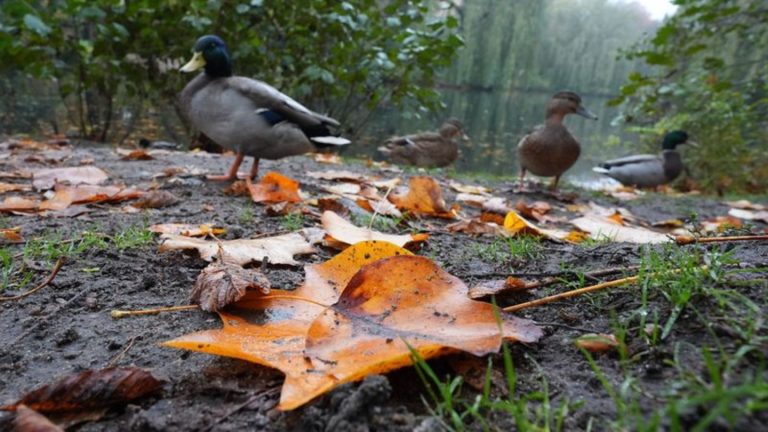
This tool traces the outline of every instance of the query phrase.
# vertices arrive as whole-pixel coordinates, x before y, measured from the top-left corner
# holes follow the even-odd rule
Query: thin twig
[[[210,430],[214,428],[214,427],[230,417],[258,400],[263,397],[268,397],[272,396],[276,394],[280,391],[280,387],[273,387],[275,388],[270,388],[261,392],[254,394],[241,404],[238,405],[214,421],[206,430]]]
[[[135,341],[139,336],[134,336],[129,339],[127,346],[119,353],[115,356],[107,363],[105,367],[111,367],[115,365],[127,352],[133,345]]]
[[[191,310],[199,309],[199,305],[182,305],[178,306],[162,307],[148,309],[138,310],[112,310],[110,314],[112,318],[117,319],[122,318],[128,316],[158,314],[156,313],[169,312]]]
[[[682,235],[675,237],[675,242],[679,245],[685,245],[695,243],[711,243],[718,242],[741,241],[768,240],[768,235],[739,236],[710,237],[702,237],[698,238],[691,236]]]
[[[30,290],[15,296],[0,297],[0,302],[17,300],[28,296],[34,293],[50,284],[56,276],[59,271],[63,265],[64,261],[64,257],[60,257],[55,264],[51,272],[48,277],[37,286]]]
[[[619,279],[598,284],[545,297],[535,300],[510,306],[503,309],[506,312],[512,312],[531,307],[549,303],[563,299],[568,298],[595,291],[636,282],[639,278],[639,276],[632,276],[625,278]]]

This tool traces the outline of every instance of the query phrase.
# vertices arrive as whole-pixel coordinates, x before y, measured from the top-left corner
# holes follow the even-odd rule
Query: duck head
[[[180,68],[180,72],[192,72],[204,67],[205,73],[211,77],[227,77],[232,76],[231,65],[231,57],[228,48],[221,38],[213,35],[207,35],[199,38],[193,48],[193,56],[190,61]]]
[[[581,99],[579,95],[570,91],[560,91],[553,96],[548,105],[547,110],[547,118],[556,118],[560,120],[567,114],[575,114],[590,119],[597,120],[599,117],[584,107],[581,103]]]
[[[443,137],[447,139],[453,139],[457,138],[468,139],[468,137],[463,133],[462,129],[462,125],[459,120],[454,118],[450,118],[443,123],[439,130],[439,134]]]
[[[687,143],[693,145],[693,143],[688,141],[689,140],[689,136],[687,132],[680,130],[675,130],[665,134],[662,144],[663,150],[675,150],[676,146]]]

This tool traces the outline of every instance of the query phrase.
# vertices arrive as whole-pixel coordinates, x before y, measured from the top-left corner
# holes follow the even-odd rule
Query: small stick
[[[375,219],[378,214],[379,214],[378,209],[374,209],[374,212],[369,223],[368,230],[371,230]],[[386,202],[389,195],[393,189],[394,186],[389,186],[388,190],[386,192],[381,200],[382,202]]]
[[[111,367],[115,365],[127,352],[133,345],[136,340],[139,336],[135,336],[131,337],[128,343],[124,349],[118,354],[111,359],[106,365],[105,367]]]
[[[636,282],[640,276],[632,276],[624,278],[606,282],[574,290],[568,291],[558,294],[541,298],[539,299],[510,306],[503,309],[506,312],[514,312],[523,309],[553,302],[563,299],[573,297],[578,295],[603,289],[611,287],[623,285]]]
[[[30,290],[15,296],[0,297],[0,302],[16,300],[26,297],[45,287],[51,283],[63,265],[64,261],[64,257],[60,257],[55,264],[51,272],[48,277],[37,286]]]
[[[679,245],[685,245],[695,243],[709,243],[718,242],[739,241],[762,240],[768,240],[768,235],[740,236],[709,237],[698,238],[691,236],[680,235],[675,237],[675,242]]]
[[[127,316],[155,314],[165,312],[169,312],[190,310],[199,309],[199,305],[183,305],[179,306],[161,307],[148,309],[138,310],[112,310],[110,314],[112,318],[117,319],[122,318]]]

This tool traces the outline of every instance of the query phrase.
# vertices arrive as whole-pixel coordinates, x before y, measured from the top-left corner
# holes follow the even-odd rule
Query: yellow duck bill
[[[205,66],[206,62],[203,56],[202,52],[195,52],[191,60],[179,69],[182,72],[193,72]]]

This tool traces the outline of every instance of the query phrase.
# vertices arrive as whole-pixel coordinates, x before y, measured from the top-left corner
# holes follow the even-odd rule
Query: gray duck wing
[[[249,99],[262,111],[271,110],[282,116],[288,121],[303,127],[326,125],[338,127],[339,123],[335,119],[313,112],[292,98],[266,83],[256,80],[244,77],[232,77],[227,80],[227,84],[231,89],[235,90]]]
[[[659,155],[647,154],[643,154],[641,155],[634,155],[615,159],[603,162],[598,166],[605,168],[611,168],[635,164],[642,164],[650,162],[655,162],[660,161]]]

